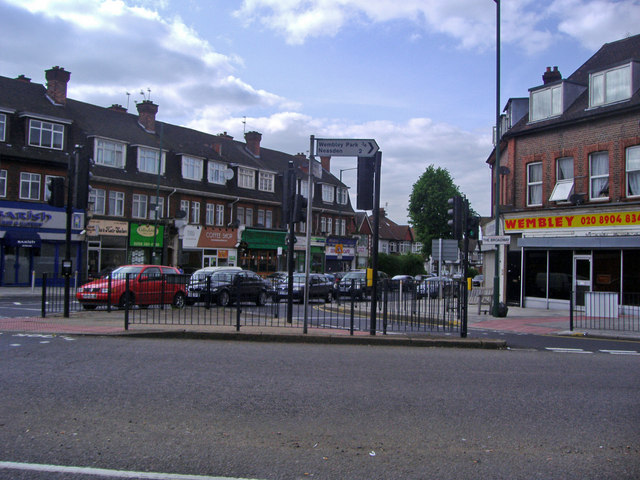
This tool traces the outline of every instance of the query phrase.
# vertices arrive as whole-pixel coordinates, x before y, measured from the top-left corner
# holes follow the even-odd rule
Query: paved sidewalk
[[[100,310],[96,311],[71,312],[70,318],[64,318],[61,313],[45,317],[0,318],[0,331],[13,331],[64,334],[173,336],[195,338],[216,338],[263,341],[344,343],[441,346],[441,345],[483,348],[501,348],[505,346],[502,340],[483,340],[471,338],[462,339],[456,334],[403,333],[391,332],[387,335],[378,334],[372,337],[368,332],[355,332],[352,337],[347,330],[310,327],[305,335],[300,327],[244,326],[237,333],[235,326],[148,324],[144,325],[132,324],[128,330],[124,330],[124,312],[116,310],[110,312]],[[556,310],[524,308],[510,306],[507,317],[498,318],[487,314],[478,314],[472,304],[468,316],[468,332],[476,330],[547,335],[569,335],[634,340],[640,341],[640,332],[631,332],[576,329],[569,331],[570,322],[568,313]],[[27,287],[1,287],[0,298],[5,299],[14,296],[40,296],[40,289]]]

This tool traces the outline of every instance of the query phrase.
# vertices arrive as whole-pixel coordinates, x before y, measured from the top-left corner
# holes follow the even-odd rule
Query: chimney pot
[[[544,85],[558,81],[562,80],[562,76],[559,71],[557,66],[554,66],[552,71],[551,67],[546,67],[546,70],[542,76],[543,82]]]
[[[31,78],[27,77],[23,74],[21,74],[15,79],[26,83],[30,83],[31,82]]]

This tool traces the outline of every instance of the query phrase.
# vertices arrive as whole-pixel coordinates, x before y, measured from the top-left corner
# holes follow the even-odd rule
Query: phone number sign
[[[572,215],[548,216],[523,217],[519,218],[505,219],[505,231],[516,231],[542,229],[592,228],[601,227],[640,226],[640,211],[633,211],[634,212]]]

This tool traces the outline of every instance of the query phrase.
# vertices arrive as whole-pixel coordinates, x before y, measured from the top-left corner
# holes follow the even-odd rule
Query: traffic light
[[[91,190],[90,183],[94,162],[92,158],[83,158],[81,155],[78,159],[74,200],[74,207],[83,210],[87,209],[89,194]]]
[[[479,236],[479,230],[480,218],[474,215],[470,215],[467,219],[467,228],[466,235],[468,239],[474,240],[478,240]]]
[[[452,227],[452,235],[454,239],[460,240],[463,236],[463,226],[465,214],[464,202],[462,197],[458,195],[448,199],[448,204],[450,207],[447,212],[451,218],[448,221],[448,225]]]
[[[306,209],[308,204],[307,200],[304,196],[300,194],[296,194],[294,200],[293,221],[294,223],[301,222],[306,222],[306,218],[307,214]]]
[[[357,197],[356,206],[358,210],[373,210],[374,190],[375,157],[358,157],[357,164]]]
[[[282,205],[282,223],[287,225],[290,221],[293,208],[293,201],[296,188],[296,179],[293,162],[290,160],[287,171],[283,175]]]
[[[53,177],[49,179],[47,186],[50,193],[47,202],[50,206],[59,207],[65,207],[65,198],[64,177]]]

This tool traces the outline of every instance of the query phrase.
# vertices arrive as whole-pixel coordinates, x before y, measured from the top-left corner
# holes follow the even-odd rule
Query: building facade
[[[530,89],[528,98],[511,99],[505,109],[500,146],[500,233],[511,237],[510,245],[500,249],[501,299],[526,307],[567,308],[572,292],[579,305],[587,292],[607,291],[616,294],[621,304],[640,291],[640,83],[640,36],[633,36],[604,46],[567,78],[563,78],[557,67],[547,69],[542,76],[543,84]],[[494,256],[485,250],[485,280],[493,275]],[[495,223],[489,223],[484,230],[485,235],[495,234]],[[495,169],[495,153],[487,161]]]
[[[297,191],[309,198],[308,159],[261,147],[261,133],[247,131],[243,142],[225,134],[214,135],[158,121],[156,117],[159,107],[147,98],[136,104],[136,114],[117,104],[106,108],[67,98],[67,87],[72,74],[59,66],[46,70],[46,87],[23,76],[14,79],[0,78],[0,285],[25,285],[46,273],[58,280],[62,258],[71,258],[73,274],[82,280],[126,263],[159,263],[181,265],[187,272],[204,266],[238,265],[264,274],[281,269],[285,266],[287,222],[283,217],[283,177],[291,162],[295,171]],[[330,159],[323,159],[321,172],[313,178],[312,250],[314,270],[324,271],[335,247],[332,238],[349,239],[355,228],[347,187],[329,172]],[[70,225],[67,229],[67,208],[48,205],[50,179],[56,177],[65,178],[65,192],[72,191]],[[307,225],[296,224],[297,235],[304,237]],[[305,257],[302,250],[295,257]]]

